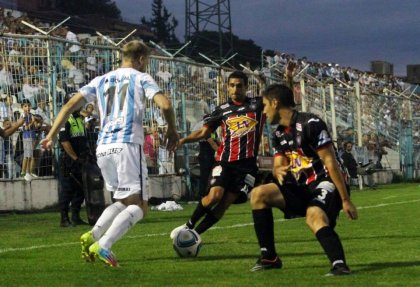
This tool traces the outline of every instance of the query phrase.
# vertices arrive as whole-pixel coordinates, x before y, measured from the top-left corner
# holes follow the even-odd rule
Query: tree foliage
[[[111,18],[121,20],[121,12],[116,5],[114,1],[108,0],[57,0],[56,7],[59,11],[72,15],[97,14],[103,15]]]
[[[143,16],[141,19],[141,23],[151,28],[156,35],[159,42],[163,42],[165,45],[169,45],[178,44],[179,42],[175,34],[175,30],[178,25],[178,21],[172,14],[168,12],[167,8],[163,4],[163,0],[153,0],[152,7],[152,17],[148,20]]]
[[[225,55],[226,58],[235,53],[238,53],[231,62],[238,68],[240,63],[245,65],[248,61],[253,69],[261,66],[261,61],[260,57],[262,50],[252,39],[247,40],[241,39],[237,35],[232,35],[232,43],[233,49],[230,55]],[[198,55],[198,51],[213,59],[219,59],[219,34],[215,31],[202,31],[194,35],[191,39],[195,46],[190,48],[191,53],[190,56],[196,60],[203,61],[202,57]],[[225,54],[230,44],[227,41],[229,35],[225,34],[223,38],[222,43],[224,50]]]

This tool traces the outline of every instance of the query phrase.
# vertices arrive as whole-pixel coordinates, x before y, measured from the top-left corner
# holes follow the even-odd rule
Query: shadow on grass
[[[416,261],[408,261],[388,262],[376,262],[364,264],[353,264],[353,268],[357,266],[357,271],[355,272],[369,271],[373,271],[382,270],[390,268],[397,268],[412,267],[416,267],[420,266],[420,261],[418,260]]]

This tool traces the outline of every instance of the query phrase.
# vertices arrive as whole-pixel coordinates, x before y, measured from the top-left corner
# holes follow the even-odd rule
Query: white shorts
[[[107,190],[114,192],[114,199],[123,199],[133,194],[140,194],[140,197],[144,200],[148,200],[148,181],[146,160],[142,149],[139,144],[123,143],[113,143],[111,144],[103,144],[98,146],[96,152],[98,166],[100,167],[105,183]]]

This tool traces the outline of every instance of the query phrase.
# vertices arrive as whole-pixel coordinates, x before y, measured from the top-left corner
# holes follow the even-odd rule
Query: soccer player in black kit
[[[342,167],[326,125],[319,117],[313,114],[295,111],[293,93],[288,87],[278,84],[273,84],[266,88],[263,94],[264,111],[268,123],[278,125],[273,135],[273,143],[274,155],[273,170],[274,182],[258,186],[251,191],[251,204],[255,230],[262,255],[250,271],[256,271],[282,267],[282,263],[276,252],[274,241],[274,229],[272,207],[280,208],[286,214],[294,216],[306,216],[306,223],[316,237],[331,263],[331,271],[326,275],[347,275],[351,273],[346,263],[344,252],[340,239],[334,229],[337,217],[342,208],[348,219],[357,219],[357,210],[350,199]]]
[[[219,221],[225,212],[232,203],[243,203],[247,201],[249,193],[254,186],[257,169],[256,159],[258,151],[265,118],[263,114],[262,97],[247,98],[248,77],[241,71],[233,71],[228,78],[228,93],[231,100],[217,107],[213,113],[204,119],[203,127],[179,141],[179,145],[197,141],[208,136],[219,127],[221,128],[222,141],[217,151],[215,164],[211,172],[208,193],[199,202],[191,217],[187,223],[172,230],[170,237],[173,239],[180,230],[186,228],[194,229],[197,233],[201,234]],[[195,226],[202,217],[204,218],[195,228]]]

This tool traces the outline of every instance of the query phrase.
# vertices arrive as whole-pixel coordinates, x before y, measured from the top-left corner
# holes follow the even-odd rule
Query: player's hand
[[[53,140],[47,137],[45,138],[40,141],[40,146],[41,144],[42,149],[47,150],[51,150],[53,144]]]
[[[342,204],[343,210],[343,211],[350,220],[354,220],[358,218],[358,213],[356,208],[353,203],[352,203],[350,199],[346,199],[348,200],[344,200]]]
[[[177,145],[177,150],[179,148],[185,143],[184,138],[182,138],[178,140]]]
[[[169,129],[168,127],[165,138],[166,146],[167,150],[171,152],[175,151],[177,149],[179,136],[176,130],[174,129]]]
[[[287,174],[291,167],[291,165],[286,165],[288,166],[282,166],[275,168],[274,173],[274,175],[278,181],[280,185],[282,185]]]

